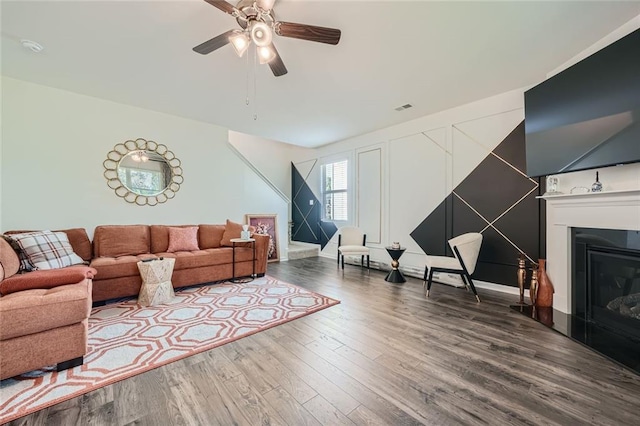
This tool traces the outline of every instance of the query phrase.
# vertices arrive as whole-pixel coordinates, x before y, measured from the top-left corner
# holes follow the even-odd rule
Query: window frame
[[[323,159],[321,166],[321,171],[320,175],[321,181],[321,203],[322,205],[321,220],[332,222],[338,226],[338,227],[348,225],[353,221],[354,212],[352,202],[352,194],[353,180],[352,176],[353,172],[352,167],[353,162],[349,156],[343,155],[334,156]],[[327,190],[326,187],[327,171],[326,173],[327,166],[342,162],[346,162],[346,189],[337,189]],[[326,199],[328,194],[346,194],[346,220],[329,218],[327,216],[327,212]]]

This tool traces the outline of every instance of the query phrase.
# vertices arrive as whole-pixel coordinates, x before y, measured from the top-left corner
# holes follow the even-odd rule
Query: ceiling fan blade
[[[221,10],[226,13],[231,14],[236,10],[235,6],[234,6],[226,1],[222,0],[203,0],[215,7]]]
[[[276,33],[281,36],[294,38],[330,44],[337,45],[341,36],[341,30],[296,23],[282,22],[278,22],[275,26]]]
[[[224,46],[229,43],[229,36],[234,34],[234,30],[230,30],[213,38],[193,48],[194,51],[200,54],[204,55],[212,52]]]
[[[288,71],[283,62],[274,44],[273,43],[269,46],[276,55],[274,59],[269,62],[270,68],[274,75],[274,76],[278,77],[287,74]]]

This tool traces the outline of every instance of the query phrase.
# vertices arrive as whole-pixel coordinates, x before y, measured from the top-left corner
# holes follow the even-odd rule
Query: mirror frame
[[[184,180],[181,162],[165,145],[139,138],[135,140],[128,140],[123,143],[116,144],[113,149],[107,154],[107,158],[103,163],[105,170],[103,174],[107,181],[107,185],[120,197],[129,203],[144,206],[144,205],[153,206],[164,203],[170,199],[174,198]],[[118,173],[118,166],[121,160],[127,155],[132,152],[142,150],[153,153],[155,153],[162,157],[170,168],[171,172],[171,180],[165,189],[161,192],[155,195],[140,195],[129,190],[119,178]]]

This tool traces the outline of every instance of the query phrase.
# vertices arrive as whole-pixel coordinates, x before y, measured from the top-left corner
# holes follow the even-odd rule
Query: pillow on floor
[[[83,264],[84,260],[74,253],[67,236],[64,232],[39,231],[19,234],[12,234],[11,237],[20,247],[26,256],[28,260],[36,270],[43,270],[56,269],[78,264]]]
[[[169,235],[169,243],[167,252],[188,251],[195,251],[199,250],[198,243],[198,226],[192,227],[168,227]]]

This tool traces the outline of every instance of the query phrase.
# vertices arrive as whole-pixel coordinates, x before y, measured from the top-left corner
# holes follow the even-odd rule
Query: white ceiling
[[[547,73],[640,13],[640,1],[498,2],[358,1],[331,1],[277,0],[275,10],[277,19],[342,29],[342,40],[335,46],[275,36],[275,44],[290,73],[275,79],[267,66],[258,66],[255,74],[256,96],[246,83],[255,81],[245,58],[238,58],[230,45],[205,56],[194,53],[191,48],[237,25],[234,19],[201,0],[151,1],[2,1],[2,74],[12,77],[223,126],[229,129],[302,146],[320,146],[544,80]],[[38,55],[23,49],[18,40],[25,38],[44,44],[45,50]],[[393,108],[410,102],[415,107],[398,113]],[[248,91],[254,105],[245,106]]]

